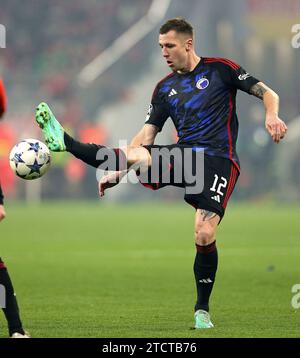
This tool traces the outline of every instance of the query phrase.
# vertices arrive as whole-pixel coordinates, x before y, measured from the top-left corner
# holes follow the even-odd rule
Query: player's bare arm
[[[132,146],[148,145],[152,145],[154,142],[159,129],[157,126],[150,124],[145,124],[135,137],[132,140],[130,144]]]
[[[270,134],[272,138],[275,143],[279,143],[284,137],[287,131],[287,127],[285,123],[278,117],[279,107],[279,97],[272,89],[267,86],[262,82],[259,82],[251,88],[250,93],[260,99],[263,100],[266,111],[266,115],[265,126],[267,130]]]

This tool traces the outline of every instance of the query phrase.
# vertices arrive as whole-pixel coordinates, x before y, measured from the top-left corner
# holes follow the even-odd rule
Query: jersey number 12
[[[227,186],[227,179],[223,177],[219,178],[220,177],[216,174],[214,175],[215,177],[214,182],[211,188],[210,187],[210,191],[215,192],[220,195],[223,196],[224,194],[222,191],[223,188],[224,190]]]

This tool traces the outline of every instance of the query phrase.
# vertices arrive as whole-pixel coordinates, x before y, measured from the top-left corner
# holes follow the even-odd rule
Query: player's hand
[[[266,114],[266,118],[265,125],[267,130],[275,143],[279,143],[284,137],[288,129],[284,121],[283,121],[275,114]]]
[[[0,221],[1,221],[6,217],[6,213],[3,205],[0,205]]]
[[[109,174],[102,177],[98,184],[99,193],[100,197],[103,197],[105,194],[105,190],[112,187],[116,186],[120,181],[122,178],[122,173],[121,171],[117,171]]]

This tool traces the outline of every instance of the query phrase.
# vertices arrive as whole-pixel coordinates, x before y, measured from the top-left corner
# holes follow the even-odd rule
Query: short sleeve
[[[228,60],[224,60],[220,68],[221,74],[223,78],[225,83],[232,88],[241,90],[250,94],[250,90],[254,85],[261,81],[256,78],[239,65]],[[229,61],[226,64],[225,61]]]
[[[162,128],[169,116],[169,112],[167,104],[164,101],[162,97],[159,92],[159,88],[157,87],[156,87],[152,97],[151,103],[149,107],[145,122],[147,124],[151,124],[157,126],[159,129],[160,132]]]

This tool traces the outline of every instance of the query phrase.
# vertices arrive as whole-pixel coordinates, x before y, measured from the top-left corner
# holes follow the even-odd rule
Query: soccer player
[[[1,293],[5,292],[5,308],[2,308],[8,324],[9,336],[13,338],[29,338],[29,334],[24,331],[20,317],[18,304],[10,276],[6,267],[0,256],[0,282],[1,288],[5,289],[0,291]],[[5,88],[3,82],[0,77],[0,119],[2,118],[6,110],[6,106],[7,102]],[[5,218],[6,214],[4,207],[3,200],[3,195],[2,190],[0,184],[0,222]]]
[[[213,328],[209,312],[209,301],[216,276],[218,261],[216,242],[216,233],[217,227],[224,215],[227,204],[237,181],[240,170],[239,158],[236,152],[236,144],[238,132],[238,121],[236,113],[236,94],[238,89],[262,99],[266,111],[265,125],[274,142],[279,143],[283,138],[287,130],[285,123],[278,117],[279,105],[279,97],[273,90],[244,70],[241,66],[230,60],[222,58],[210,58],[198,56],[194,48],[194,35],[192,25],[182,18],[176,18],[167,21],[160,27],[159,43],[164,58],[172,73],[160,81],[155,88],[145,124],[127,148],[112,149],[118,157],[116,172],[102,178],[99,184],[100,195],[104,195],[106,189],[117,184],[128,168],[136,163],[151,171],[154,149],[180,149],[180,151],[191,147],[193,152],[204,150],[204,185],[202,193],[187,193],[187,183],[183,180],[179,186],[186,187],[185,200],[195,208],[195,233],[196,255],[194,263],[194,271],[197,293],[197,300],[194,309],[195,329]],[[95,144],[83,144],[70,137],[61,126],[45,103],[41,103],[36,110],[36,120],[42,129],[49,148],[54,151],[68,151],[88,164],[97,167],[104,162],[96,158],[97,152],[103,148],[109,155],[109,149]],[[174,123],[179,137],[177,144],[170,146],[153,146],[157,133],[162,130],[164,124],[169,116]],[[145,184],[153,189],[158,189],[166,185],[159,175],[159,179]],[[174,177],[174,160],[170,159],[168,169]],[[161,171],[167,170],[162,164]],[[177,185],[171,180],[170,185]],[[140,171],[136,169],[138,176]]]

